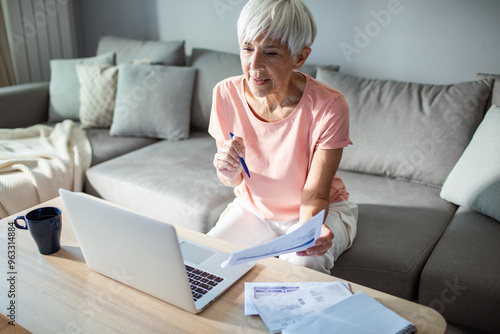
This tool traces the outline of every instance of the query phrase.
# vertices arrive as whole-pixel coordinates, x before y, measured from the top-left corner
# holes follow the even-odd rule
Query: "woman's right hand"
[[[219,177],[222,176],[228,181],[227,183],[222,180],[227,186],[234,186],[241,183],[243,168],[239,157],[244,158],[245,152],[245,148],[240,137],[234,136],[233,138],[222,143],[217,140],[217,152],[214,156],[213,164],[217,170]]]

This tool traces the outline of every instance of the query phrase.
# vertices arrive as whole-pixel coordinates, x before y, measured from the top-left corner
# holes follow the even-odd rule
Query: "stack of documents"
[[[417,330],[414,325],[361,291],[353,295],[347,283],[337,282],[277,283],[245,282],[245,315],[260,315],[271,333],[295,334],[334,333],[350,334],[413,333]],[[264,244],[247,249],[234,251],[228,259],[220,265],[223,267],[230,266],[288,253],[301,251],[311,247],[320,236],[325,212],[323,210],[295,231]]]
[[[346,284],[338,282],[291,283],[245,283],[245,315],[259,314],[271,333],[281,332],[285,334],[314,333],[341,333],[345,334],[384,333],[413,333],[417,330],[414,325],[361,291],[353,295]]]

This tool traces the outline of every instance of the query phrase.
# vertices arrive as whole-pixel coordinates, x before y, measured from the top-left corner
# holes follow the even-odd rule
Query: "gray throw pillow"
[[[105,35],[99,41],[97,52],[98,55],[109,52],[116,52],[116,63],[119,64],[139,59],[146,59],[151,60],[152,63],[166,65],[184,66],[186,61],[184,45],[185,41],[147,41],[130,39]]]
[[[50,61],[51,76],[49,88],[50,101],[49,108],[49,121],[54,122],[58,122],[67,119],[79,121],[80,99],[80,85],[76,69],[76,65],[80,64],[89,65],[115,65],[115,52],[110,52],[99,56],[89,58],[69,59],[59,59]]]
[[[486,103],[491,90],[492,80],[484,80],[447,85],[436,85],[361,78],[318,68],[317,78],[343,93],[350,107],[350,136],[354,145],[345,149],[339,169],[406,179],[431,185],[441,186],[470,141],[474,132],[482,119]]]
[[[115,108],[110,132],[111,136],[141,136],[174,140],[189,138],[190,111],[195,73],[195,69],[187,67],[164,66],[160,65],[120,64],[119,70]]]

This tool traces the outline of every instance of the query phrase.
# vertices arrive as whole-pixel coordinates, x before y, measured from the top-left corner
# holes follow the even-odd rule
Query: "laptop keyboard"
[[[215,275],[187,265],[185,265],[194,300],[196,301],[224,280],[224,278]]]

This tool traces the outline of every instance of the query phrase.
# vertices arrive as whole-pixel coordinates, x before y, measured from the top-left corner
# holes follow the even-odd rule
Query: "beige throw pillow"
[[[77,65],[76,68],[80,85],[80,120],[83,127],[92,128],[109,128],[113,120],[113,113],[115,105],[116,90],[117,86],[118,66],[102,65]]]

